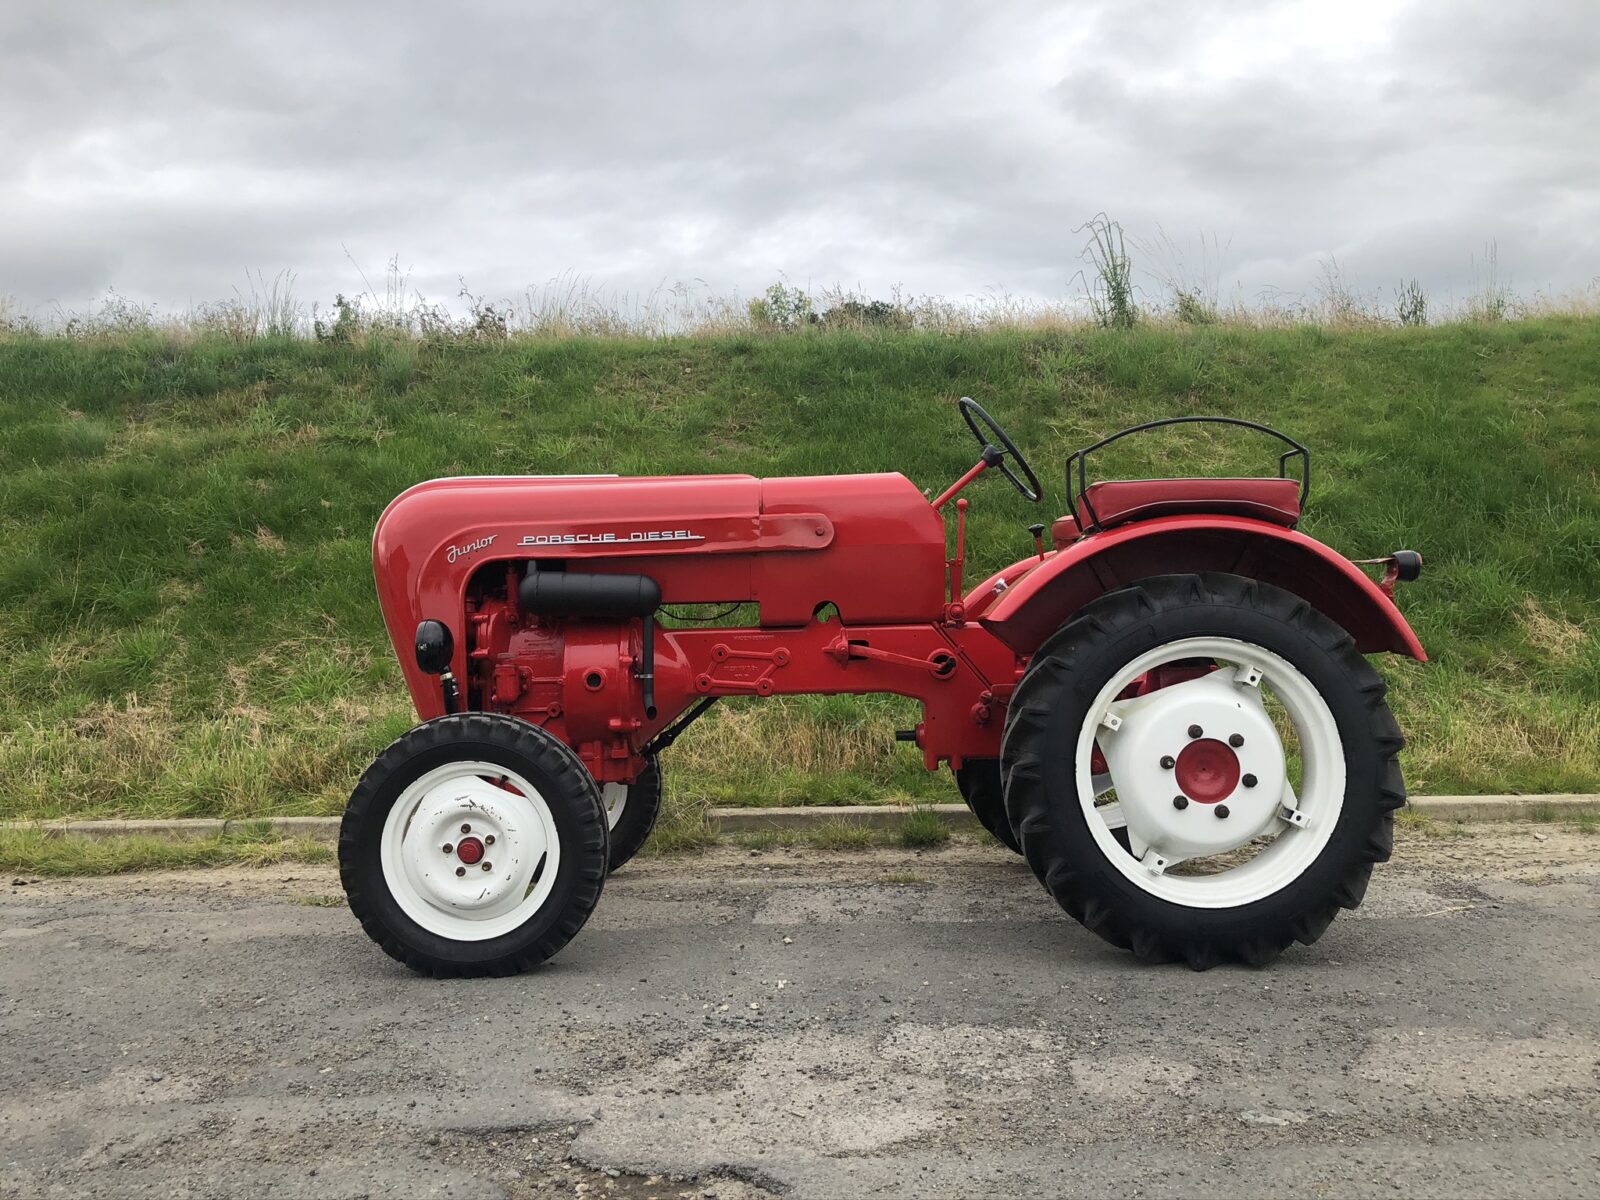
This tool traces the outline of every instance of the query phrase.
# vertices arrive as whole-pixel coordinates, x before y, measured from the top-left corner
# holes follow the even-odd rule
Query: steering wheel
[[[984,451],[984,461],[991,466],[997,466],[1016,489],[1028,502],[1037,503],[1042,496],[1038,479],[1026,460],[1006,433],[981,405],[968,397],[962,397],[959,401],[960,410],[969,428]],[[1026,481],[1020,479],[1007,462],[1008,457],[1019,468]]]

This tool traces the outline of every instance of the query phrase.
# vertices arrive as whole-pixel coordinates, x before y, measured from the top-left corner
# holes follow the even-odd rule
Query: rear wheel
[[[1290,593],[1233,575],[1162,576],[1098,599],[1042,646],[1012,699],[1002,753],[1007,811],[1033,871],[1066,910],[1100,936],[1151,961],[1183,960],[1199,970],[1226,960],[1265,964],[1294,941],[1315,942],[1340,908],[1359,905],[1374,863],[1388,859],[1392,841],[1392,810],[1405,802],[1397,755],[1404,741],[1384,701],[1385,685],[1339,627]],[[1188,672],[1192,678],[1141,693],[1136,684],[1164,672]],[[1098,745],[1110,779],[1093,780],[1091,766]]]
[[[614,871],[629,861],[643,846],[653,829],[661,807],[663,790],[658,758],[653,755],[646,759],[647,766],[633,783],[605,783],[601,790],[610,836],[609,869]]]
[[[530,968],[558,952],[581,928],[599,898],[607,868],[607,830],[598,787],[572,750],[544,730],[508,716],[475,713],[446,716],[415,727],[385,750],[360,779],[341,823],[339,850],[341,878],[352,910],[383,951],[419,971],[434,975],[505,975]]]

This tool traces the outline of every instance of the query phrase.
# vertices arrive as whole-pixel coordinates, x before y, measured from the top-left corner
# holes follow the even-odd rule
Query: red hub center
[[[1237,756],[1229,746],[1218,740],[1208,738],[1190,742],[1177,757],[1175,766],[1176,782],[1183,795],[1198,803],[1213,804],[1223,800],[1233,793],[1241,778],[1241,769]]]
[[[484,843],[476,837],[465,837],[457,844],[456,853],[461,862],[467,865],[475,865],[482,859],[484,852]],[[1237,768],[1235,768],[1235,776],[1237,776]]]

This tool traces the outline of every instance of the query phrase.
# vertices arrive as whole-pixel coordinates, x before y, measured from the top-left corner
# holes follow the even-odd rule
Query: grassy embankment
[[[1401,599],[1435,662],[1382,664],[1411,742],[1404,761],[1413,792],[1600,790],[1600,320],[1542,317],[1508,324],[1360,330],[1201,328],[942,334],[824,332],[678,339],[516,339],[485,344],[372,337],[357,345],[136,334],[0,339],[0,820],[60,816],[242,816],[335,812],[365,763],[412,719],[373,599],[368,552],[372,523],[391,495],[438,474],[556,472],[801,474],[900,469],[926,487],[942,486],[969,464],[974,450],[951,402],[966,393],[985,402],[1031,456],[1048,486],[1047,504],[1029,508],[999,480],[975,488],[969,539],[976,574],[1026,552],[1026,523],[1062,512],[1060,464],[1067,451],[1126,424],[1186,412],[1234,414],[1280,426],[1314,447],[1315,490],[1304,530],[1357,557],[1409,546],[1427,554],[1429,570]],[[893,697],[727,703],[672,751],[666,775],[680,830],[706,805],[954,799],[947,776],[928,776],[890,733],[913,715]],[[1104,465],[1109,474],[1251,471],[1272,459],[1264,444],[1194,432],[1125,443]]]

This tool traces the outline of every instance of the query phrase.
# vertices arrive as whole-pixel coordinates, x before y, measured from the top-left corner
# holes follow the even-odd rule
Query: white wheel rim
[[[1213,909],[1243,906],[1275,893],[1302,876],[1328,844],[1343,809],[1346,777],[1343,747],[1331,709],[1312,683],[1288,661],[1264,648],[1233,639],[1208,637],[1169,642],[1137,657],[1115,674],[1099,692],[1077,740],[1076,771],[1078,797],[1096,844],[1115,868],[1142,890],[1183,906]],[[1234,751],[1241,781],[1219,798],[1174,805],[1182,791],[1166,758],[1176,759],[1192,739],[1189,727],[1200,726],[1204,741],[1241,737]],[[1120,702],[1115,698],[1148,670],[1193,659],[1214,661],[1218,671]],[[1298,794],[1287,774],[1282,744],[1261,699],[1261,686],[1268,686],[1287,714],[1299,744],[1303,775]],[[1266,836],[1272,838],[1247,860],[1206,875],[1168,874],[1177,863],[1233,853]],[[1109,776],[1091,776],[1092,754],[1097,741],[1110,769]],[[1190,781],[1215,781],[1211,796],[1227,786],[1226,773],[1190,774]],[[1096,807],[1095,798],[1110,786],[1117,789],[1116,805]],[[1116,841],[1112,829],[1126,827],[1133,853]],[[1242,783],[1253,773],[1254,788]]]
[[[389,811],[381,839],[381,862],[384,878],[394,899],[408,917],[429,932],[455,940],[480,941],[504,935],[522,926],[540,910],[552,891],[560,863],[560,841],[551,811],[540,793],[523,776],[488,761],[462,761],[434,768],[409,785]]]
[[[615,830],[623,814],[629,793],[629,784],[615,782],[607,782],[602,787],[602,798],[609,830]]]

